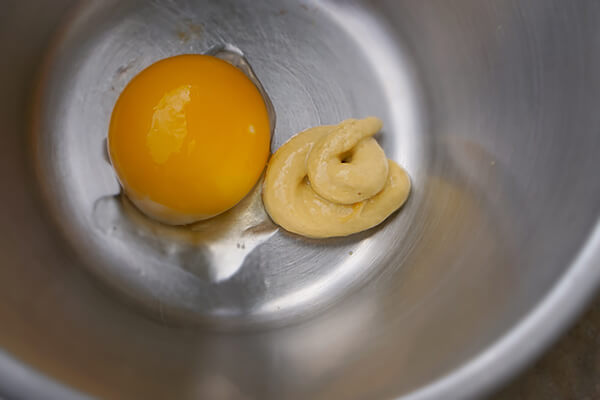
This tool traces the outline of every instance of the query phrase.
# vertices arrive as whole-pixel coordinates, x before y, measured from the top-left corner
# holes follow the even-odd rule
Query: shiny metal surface
[[[292,3],[291,12],[281,16],[273,4],[237,3],[233,9],[222,4],[167,3],[159,2],[122,4],[102,2],[85,8],[67,24],[47,62],[36,109],[37,126],[34,131],[34,160],[46,199],[58,221],[88,268],[111,287],[164,322],[203,324],[210,328],[259,327],[269,322],[289,323],[327,307],[383,269],[392,255],[405,254],[408,244],[395,246],[405,241],[423,192],[413,195],[414,212],[403,212],[379,230],[343,239],[323,241],[308,240],[277,230],[261,206],[260,183],[252,197],[225,215],[190,227],[172,228],[148,220],[117,198],[119,187],[112,168],[103,155],[111,112],[118,95],[131,78],[156,60],[183,53],[207,53],[217,46],[235,46],[242,51],[273,104],[277,119],[273,136],[274,149],[297,132],[319,124],[332,124],[353,116],[382,115],[386,127],[380,139],[389,156],[396,159],[419,179],[427,151],[418,102],[420,98],[400,48],[385,39],[386,33],[360,8],[329,7],[306,10]],[[368,28],[359,38],[352,37],[352,27],[334,19],[346,12],[348,25],[361,18]],[[314,29],[300,35],[290,28],[314,25]],[[391,68],[394,75],[386,76],[376,69]],[[109,25],[92,32],[90,28]],[[374,46],[360,45],[367,40]]]
[[[598,4],[592,1],[568,2],[549,0],[482,2],[474,0],[390,1],[92,1],[79,3],[65,0],[48,5],[9,1],[0,20],[0,48],[8,61],[1,68],[0,116],[4,123],[1,177],[7,188],[0,213],[4,266],[0,270],[0,393],[23,397],[182,398],[461,398],[482,395],[538,353],[572,319],[600,278],[600,201],[599,115],[594,111],[600,99]],[[275,149],[295,132],[313,125],[373,114],[382,118],[386,127],[379,139],[387,154],[407,168],[414,184],[413,194],[404,208],[382,227],[347,239],[309,241],[275,229],[249,198],[247,219],[216,242],[198,231],[165,228],[141,218],[127,202],[114,200],[118,187],[103,150],[111,107],[127,81],[151,62],[174,54],[202,52],[227,43],[241,49],[272,101],[277,119],[272,145]]]

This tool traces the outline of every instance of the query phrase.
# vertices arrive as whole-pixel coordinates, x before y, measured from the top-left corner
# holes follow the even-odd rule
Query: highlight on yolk
[[[168,224],[185,224],[217,215],[236,205],[256,183],[263,170],[270,152],[270,129],[268,112],[263,98],[257,87],[241,70],[218,58],[206,55],[181,55],[159,61],[139,73],[124,89],[114,107],[109,128],[108,143],[110,157],[124,190],[136,206],[149,216]]]

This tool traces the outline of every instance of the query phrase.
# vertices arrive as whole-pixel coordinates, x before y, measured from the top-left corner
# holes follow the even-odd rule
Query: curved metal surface
[[[0,116],[5,122],[0,177],[8,188],[0,214],[0,235],[5,264],[0,275],[0,346],[8,355],[0,358],[0,394],[58,398],[88,396],[118,398],[406,398],[410,400],[478,397],[516,371],[546,346],[572,319],[600,280],[599,182],[600,118],[594,110],[600,99],[598,40],[600,8],[595,2],[524,1],[377,1],[275,2],[159,0],[149,2],[127,1],[56,2],[52,7],[10,1],[0,21],[0,47],[8,60],[1,75]],[[416,188],[407,206],[382,227],[347,239],[316,242],[277,231],[250,206],[251,234],[261,236],[243,255],[222,266],[212,262],[214,244],[148,223],[124,202],[104,201],[98,218],[98,201],[119,190],[102,150],[112,104],[127,81],[151,62],[176,53],[205,51],[227,43],[241,49],[272,101],[277,117],[273,149],[303,127],[371,114],[381,115],[387,129],[379,139],[389,155],[407,167]],[[36,71],[42,75],[36,95],[31,97]],[[34,119],[30,140],[26,138],[29,114]],[[126,234],[111,235],[113,225],[125,229]],[[228,257],[241,247],[221,252]]]
[[[419,178],[426,156],[422,142],[427,136],[420,128],[419,96],[397,45],[376,40],[385,35],[360,7],[350,9],[370,27],[361,37],[377,46],[363,47],[324,11],[299,9],[295,16],[273,13],[274,4],[237,3],[233,10],[222,4],[143,2],[116,2],[87,7],[69,22],[47,61],[36,107],[37,126],[33,133],[34,161],[45,197],[59,224],[90,270],[117,292],[162,321],[224,329],[290,323],[326,308],[389,264],[389,252],[381,250],[405,239],[415,213],[403,212],[380,229],[346,238],[312,242],[278,230],[264,211],[260,197],[260,185],[232,211],[207,221],[182,228],[166,227],[145,218],[118,195],[119,187],[112,168],[102,155],[112,108],[123,87],[140,71],[161,58],[184,53],[213,53],[213,48],[228,46],[241,49],[238,65],[250,64],[267,100],[272,99],[271,115],[277,114],[278,125],[274,126],[273,145],[277,147],[296,133],[313,125],[334,123],[351,116],[381,115],[387,125],[380,139],[389,154]],[[316,29],[297,36],[282,19],[294,21],[294,27],[313,23]],[[377,71],[378,65],[393,69],[389,82]],[[422,192],[416,192],[413,202],[419,204]],[[334,16],[346,11],[330,10]]]

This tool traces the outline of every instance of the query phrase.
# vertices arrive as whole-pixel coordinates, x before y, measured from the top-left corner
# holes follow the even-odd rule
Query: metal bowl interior
[[[0,46],[7,61],[0,68],[0,115],[4,128],[0,175],[7,188],[0,211],[0,233],[4,267],[0,269],[0,394],[18,398],[196,398],[457,398],[480,395],[498,384],[541,350],[574,317],[600,279],[600,231],[597,227],[600,208],[600,117],[594,110],[600,99],[598,5],[593,2],[528,1],[483,2],[474,0],[438,1],[204,1],[178,0],[78,2],[63,0],[41,5],[31,1],[9,1],[0,17]],[[111,109],[120,91],[134,75],[156,60],[176,54],[211,52],[220,46],[239,49],[274,106],[273,150],[305,127],[373,114],[382,118],[386,127],[378,139],[390,157],[407,167],[415,186],[408,204],[380,227],[348,238],[322,241],[306,240],[277,229],[253,202],[245,211],[256,217],[250,226],[226,225],[246,235],[215,242],[182,229],[167,229],[140,216],[127,202],[114,199],[119,187],[103,150]]]

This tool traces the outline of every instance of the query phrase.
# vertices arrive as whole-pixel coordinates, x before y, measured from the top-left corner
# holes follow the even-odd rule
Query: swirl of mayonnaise
[[[373,137],[381,129],[382,123],[378,118],[371,117],[360,120],[348,119],[337,125],[321,126],[309,129],[295,136],[279,148],[269,161],[263,188],[263,201],[266,209],[273,221],[288,231],[312,238],[320,238],[350,235],[376,226],[404,204],[410,192],[410,179],[406,171],[393,161],[387,159],[383,151]]]

